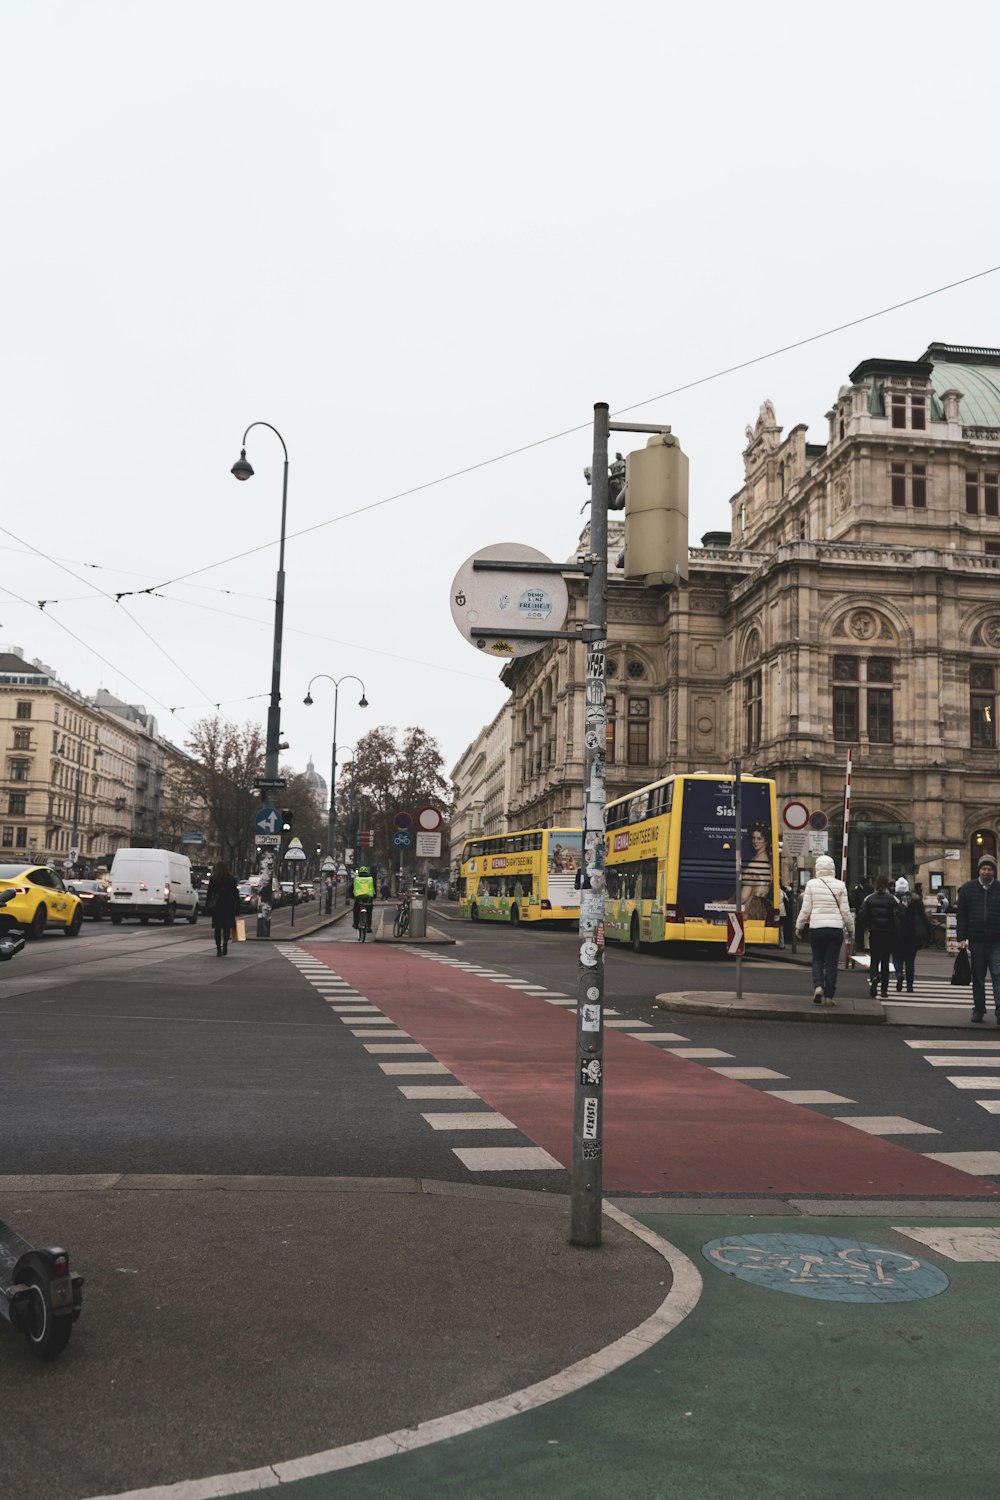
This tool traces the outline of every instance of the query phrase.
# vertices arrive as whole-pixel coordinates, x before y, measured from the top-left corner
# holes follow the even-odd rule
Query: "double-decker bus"
[[[578,828],[548,828],[467,840],[463,848],[459,882],[459,912],[474,921],[485,920],[509,923],[559,921],[579,921],[580,894],[577,883],[582,861],[582,830]]]
[[[606,938],[632,944],[678,941],[726,942],[726,913],[740,907],[744,915],[746,943],[778,945],[779,879],[776,791],[774,780],[750,776],[741,777],[741,818],[742,874],[739,894],[736,887],[735,777],[703,772],[670,776],[607,804]]]

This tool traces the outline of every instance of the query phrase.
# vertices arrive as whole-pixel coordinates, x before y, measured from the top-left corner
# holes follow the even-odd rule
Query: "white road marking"
[[[949,1050],[965,1049],[986,1051],[991,1050],[1000,1050],[1000,1041],[978,1040],[949,1040],[947,1046]],[[941,1050],[942,1045],[941,1041],[934,1041],[910,1039],[904,1039],[904,1044],[910,1048],[925,1050]]]
[[[392,1028],[380,1030],[362,1029],[352,1029],[352,1035],[359,1038],[368,1039],[391,1037],[412,1039],[411,1035],[404,1030],[396,1028]]]
[[[972,1175],[1000,1175],[1000,1151],[958,1151],[960,1152],[925,1153],[931,1159],[956,1168]]]
[[[671,1047],[665,1049],[674,1055],[691,1060],[697,1060],[713,1058],[731,1058],[734,1054],[724,1050],[707,1047],[698,1047]]]
[[[937,1227],[892,1226],[896,1233],[925,1245],[936,1253],[955,1262],[979,1263],[1000,1261],[1000,1227],[979,1225],[967,1227]]]
[[[977,1100],[976,1103],[986,1111],[992,1114],[1000,1114],[1000,1100]]]
[[[829,1104],[856,1103],[852,1099],[824,1090],[765,1090],[768,1094],[795,1104]]]
[[[686,1038],[679,1034],[668,1032],[658,1032],[650,1030],[637,1032],[631,1031],[625,1034],[650,1042],[687,1042]]]
[[[390,1043],[386,1044],[378,1043],[365,1043],[365,1050],[371,1054],[413,1054],[418,1053],[427,1054],[428,1049],[419,1043]]]
[[[379,1068],[388,1076],[438,1076],[450,1074],[451,1070],[442,1063],[428,1061],[426,1062],[387,1062],[379,1063]]]
[[[721,1075],[736,1080],[777,1079],[786,1080],[788,1075],[763,1067],[751,1067],[710,1065],[708,1070],[717,1072]]]
[[[433,1099],[437,1100],[454,1099],[472,1100],[479,1097],[470,1087],[462,1085],[439,1085],[415,1086],[399,1085],[399,1090],[407,1099]]]
[[[932,1133],[941,1134],[939,1129],[927,1126],[900,1116],[887,1116],[851,1117],[835,1117],[841,1122],[869,1134],[882,1136]]]
[[[1000,1075],[985,1076],[963,1075],[965,1076],[949,1076],[947,1081],[959,1089],[1000,1089]]]
[[[525,1147],[509,1147],[453,1148],[453,1152],[469,1170],[475,1172],[533,1170],[564,1170],[561,1164],[540,1146]]]
[[[997,1058],[991,1055],[979,1056],[971,1054],[945,1055],[939,1055],[923,1054],[923,1060],[933,1067],[949,1066],[962,1066],[975,1067],[990,1066],[995,1067],[997,1063]]]
[[[454,1130],[516,1130],[516,1126],[500,1113],[484,1111],[478,1112],[432,1113],[423,1113],[422,1118],[435,1130],[441,1131]]]

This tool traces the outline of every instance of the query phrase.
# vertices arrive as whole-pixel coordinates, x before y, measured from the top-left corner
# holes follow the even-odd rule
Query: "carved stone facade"
[[[830,817],[832,850],[839,859],[847,751],[854,753],[849,879],[852,883],[881,871],[928,880],[934,871],[950,889],[969,876],[977,851],[996,852],[1000,831],[1000,772],[996,718],[1000,697],[1000,351],[933,345],[918,361],[867,360],[853,371],[830,410],[828,443],[809,444],[804,423],[783,435],[769,400],[746,435],[744,484],[732,500],[732,538],[716,534],[691,551],[688,588],[646,588],[613,569],[609,584],[609,798],[671,771],[722,768],[740,754],[745,768],[776,777],[780,799],[795,796]],[[509,664],[502,676],[511,690],[512,753],[508,824],[511,829],[581,821],[584,646],[559,642]],[[570,622],[586,617],[585,587],[569,574]],[[620,551],[620,526],[612,525],[609,558]]]

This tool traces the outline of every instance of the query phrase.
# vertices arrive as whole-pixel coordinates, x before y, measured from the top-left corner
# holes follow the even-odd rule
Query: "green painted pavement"
[[[970,1219],[744,1219],[645,1214],[642,1221],[687,1254],[704,1280],[702,1298],[689,1318],[653,1349],[583,1390],[520,1417],[405,1455],[285,1486],[299,1500],[438,1500],[449,1496],[471,1500],[586,1500],[621,1495],[633,1500],[755,1500],[844,1500],[845,1494],[928,1500],[977,1500],[1000,1491],[996,1379],[1000,1318],[1000,1263],[954,1263],[893,1232],[892,1224],[969,1225]],[[766,1229],[769,1234],[857,1239],[941,1267],[950,1281],[946,1290],[927,1299],[878,1305],[789,1296],[722,1272],[702,1257],[704,1244]]]

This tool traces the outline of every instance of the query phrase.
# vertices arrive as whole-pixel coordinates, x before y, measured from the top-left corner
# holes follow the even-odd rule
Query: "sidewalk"
[[[653,1007],[669,1012],[826,1023],[885,1024],[888,1018],[879,999],[871,999],[868,990],[868,954],[859,954],[849,969],[841,959],[835,1005],[814,1006],[810,981],[804,972],[800,995],[767,992],[764,965],[784,964],[807,972],[811,966],[811,953],[807,943],[798,942],[797,949],[754,949],[747,954],[743,967],[743,995],[737,999],[735,967],[731,960],[732,982],[728,989],[712,991],[664,992],[656,996]],[[906,996],[897,994],[891,976],[889,998],[894,1010],[893,1020],[908,1024],[971,1028],[968,1005],[935,1007],[926,1001],[907,1005]],[[936,949],[920,951],[917,960],[917,983],[929,979],[944,985],[950,978],[955,957]],[[952,998],[964,999],[968,991],[957,990]]]
[[[568,1200],[543,1194],[408,1180],[119,1178],[0,1180],[6,1212],[40,1240],[64,1240],[87,1277],[83,1316],[57,1366],[39,1365],[7,1328],[0,1329],[0,1373],[5,1389],[5,1492],[22,1500],[194,1500],[277,1491],[298,1500],[565,1500],[616,1493],[659,1500],[841,1499],[845,1493],[940,1500],[996,1494],[994,1373],[1000,1342],[1000,1205],[632,1201],[606,1204],[602,1247],[583,1251],[567,1244]]]

